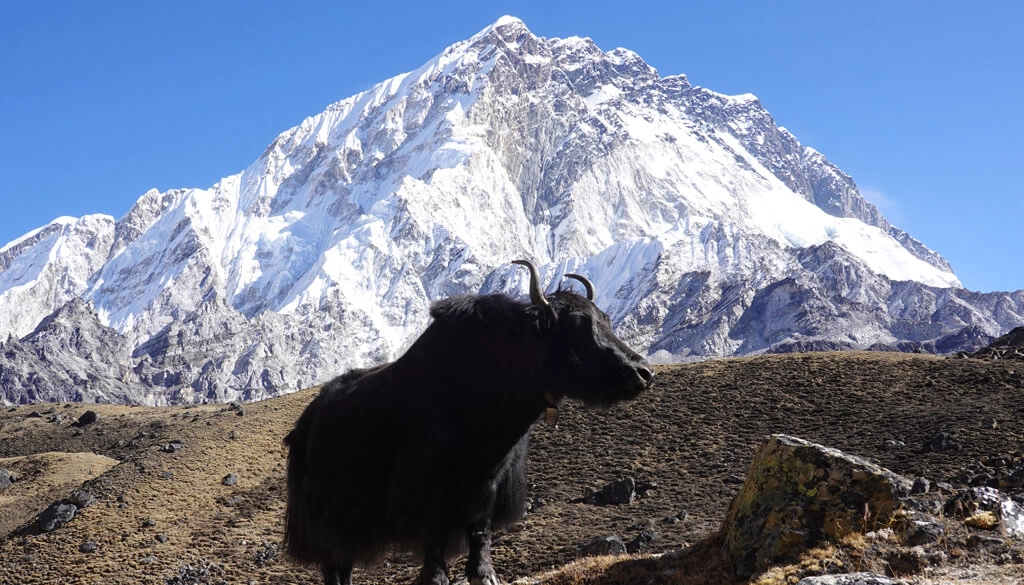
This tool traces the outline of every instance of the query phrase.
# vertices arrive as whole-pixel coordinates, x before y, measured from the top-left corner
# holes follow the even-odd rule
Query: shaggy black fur
[[[566,290],[549,296],[550,310],[497,295],[456,297],[436,303],[431,312],[434,321],[405,354],[393,363],[375,368],[351,371],[329,382],[302,415],[284,442],[289,446],[285,547],[293,559],[322,566],[326,583],[349,583],[352,564],[374,563],[386,550],[415,551],[425,556],[422,583],[448,583],[446,560],[469,548],[468,576],[472,583],[497,583],[489,555],[491,530],[508,526],[523,515],[526,488],[525,467],[529,430],[549,405],[545,393],[582,400],[585,404],[606,405],[637,396],[653,378],[645,361],[614,336],[607,316],[586,299]]]

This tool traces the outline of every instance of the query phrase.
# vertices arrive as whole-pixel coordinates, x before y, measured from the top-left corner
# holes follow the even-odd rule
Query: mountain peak
[[[515,258],[534,258],[546,283],[557,286],[566,272],[584,273],[596,286],[598,304],[611,316],[619,336],[636,348],[672,360],[693,356],[762,352],[800,346],[868,348],[877,344],[944,347],[966,326],[994,335],[1024,322],[1024,294],[982,297],[961,289],[947,263],[907,234],[894,232],[836,165],[804,148],[751,95],[725,96],[690,86],[682,75],[663,78],[630,50],[603,52],[588,38],[551,39],[534,36],[518,18],[503,17],[467,41],[453,45],[411,73],[399,75],[333,105],[280,135],[251,166],[207,189],[149,191],[122,219],[61,224],[0,250],[0,335],[24,336],[73,297],[93,302],[99,324],[117,330],[124,371],[134,371],[146,401],[165,391],[181,400],[258,398],[322,381],[346,369],[394,359],[427,324],[431,302],[458,294],[502,293],[524,296],[523,280],[508,263]]]

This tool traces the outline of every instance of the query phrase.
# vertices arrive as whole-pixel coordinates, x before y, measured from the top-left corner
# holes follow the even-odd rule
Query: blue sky
[[[1024,47],[1020,40],[1024,3],[1004,1],[948,2],[642,2],[497,2],[456,0],[444,2],[199,2],[41,1],[0,4],[0,245],[58,216],[106,213],[120,218],[148,188],[207,187],[253,162],[276,135],[335,102],[396,74],[416,68],[449,45],[474,34],[506,13],[522,18],[535,34],[552,37],[589,36],[605,51],[621,46],[635,51],[663,75],[685,73],[693,84],[730,94],[755,93],[779,123],[848,172],[891,221],[946,257],[967,288],[984,291],[1024,289],[1024,190],[1019,172],[1024,166]]]

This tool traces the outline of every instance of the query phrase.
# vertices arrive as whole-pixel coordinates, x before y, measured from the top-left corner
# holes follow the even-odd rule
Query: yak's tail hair
[[[287,497],[285,515],[285,525],[284,548],[290,556],[299,561],[315,562],[307,535],[309,518],[304,503],[305,484],[308,477],[308,470],[306,461],[309,431],[311,424],[309,413],[304,413],[297,422],[295,427],[284,439],[284,444],[289,447],[287,462]]]

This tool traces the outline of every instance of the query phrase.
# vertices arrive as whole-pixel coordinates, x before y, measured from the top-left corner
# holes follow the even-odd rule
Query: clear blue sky
[[[1020,177],[1024,166],[1024,3],[1011,1],[705,2],[499,2],[451,0],[443,2],[98,1],[0,1],[0,245],[59,216],[103,212],[120,218],[147,188],[207,187],[253,162],[277,134],[327,106],[391,76],[414,69],[451,44],[468,37],[507,13],[522,18],[535,34],[552,37],[589,36],[605,51],[621,46],[633,50],[664,75],[685,73],[692,83],[724,93],[754,93],[781,124],[847,171],[890,220],[948,258],[967,289],[987,291],[1024,289],[1024,191]]]

